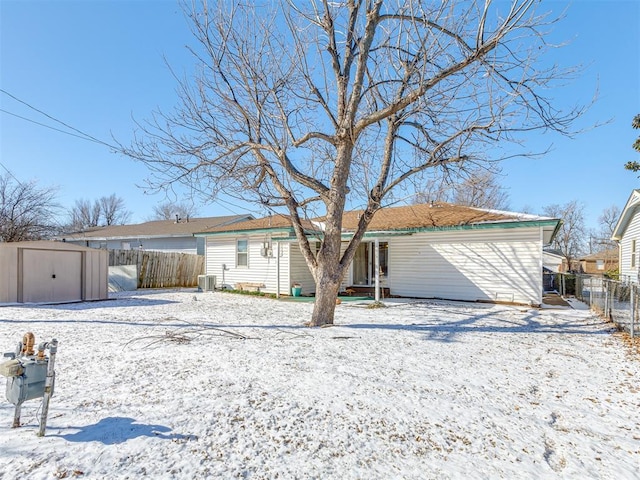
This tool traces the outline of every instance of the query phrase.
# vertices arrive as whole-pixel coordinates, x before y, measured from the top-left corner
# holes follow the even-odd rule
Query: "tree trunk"
[[[310,326],[321,326],[333,323],[337,296],[346,268],[341,262],[341,230],[342,210],[338,215],[328,215],[325,230],[324,241],[317,256],[317,266],[314,273],[316,285],[316,298]]]
[[[313,326],[320,326],[333,324],[337,298],[343,275],[342,269],[337,262],[329,268],[324,267],[316,280],[316,291],[314,308],[310,325]]]

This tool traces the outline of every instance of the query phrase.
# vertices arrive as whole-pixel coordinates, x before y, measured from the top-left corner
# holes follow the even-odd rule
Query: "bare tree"
[[[0,242],[13,242],[29,240],[36,240],[45,238],[56,231],[56,217],[59,207],[56,201],[57,190],[53,188],[39,188],[35,182],[24,183],[19,181],[9,174],[0,177]]]
[[[99,226],[100,218],[100,206],[99,202],[92,202],[89,200],[81,199],[75,201],[75,205],[71,209],[69,213],[71,220],[70,227],[75,230],[81,230]]]
[[[109,197],[105,196],[93,201],[81,199],[76,201],[74,206],[69,211],[70,223],[67,228],[70,230],[78,231],[93,227],[126,224],[129,220],[131,216],[131,212],[126,209],[123,199],[112,193]]]
[[[617,244],[615,241],[611,240],[612,235],[621,213],[621,208],[614,204],[604,209],[598,218],[598,228],[591,231],[589,236],[590,238],[590,242],[589,249],[590,253],[596,253],[605,250],[616,248]]]
[[[544,214],[550,217],[562,219],[560,229],[553,241],[552,247],[560,251],[566,261],[568,270],[573,270],[575,262],[584,251],[586,236],[586,231],[584,217],[584,205],[575,200],[562,205],[555,204],[544,207]]]
[[[122,198],[118,197],[114,194],[107,197],[101,197],[98,201],[100,208],[102,217],[105,225],[109,226],[112,225],[122,225],[127,223],[131,216],[131,212],[126,209],[124,201]]]
[[[182,219],[191,218],[198,214],[196,208],[193,204],[189,204],[185,202],[164,202],[166,203],[159,204],[153,207],[153,213],[152,220],[172,220],[177,217]]]
[[[276,2],[212,2],[185,9],[199,44],[191,49],[199,65],[193,79],[180,81],[181,105],[172,113],[157,112],[149,121],[140,124],[134,143],[122,152],[145,163],[151,168],[150,186],[166,189],[179,182],[214,199],[220,192],[275,209],[284,207],[290,216],[302,253],[317,285],[311,325],[333,324],[336,297],[342,280],[376,211],[410,193],[431,168],[454,168],[467,162],[482,163],[489,148],[497,142],[520,141],[519,134],[539,128],[567,134],[572,121],[582,110],[559,111],[553,99],[545,97],[572,73],[540,66],[539,57],[548,47],[544,33],[555,20],[536,10],[537,0],[514,0],[507,2],[354,0],[342,1],[284,1]],[[358,226],[346,248],[342,248],[342,219],[345,206],[362,208]],[[303,219],[323,216],[322,242],[317,254],[305,235]]]
[[[498,210],[509,210],[509,195],[502,185],[498,184],[496,172],[485,169],[474,169],[457,182],[447,181],[447,178],[429,181],[424,191],[416,194],[416,203],[439,202],[445,202],[474,207]]]

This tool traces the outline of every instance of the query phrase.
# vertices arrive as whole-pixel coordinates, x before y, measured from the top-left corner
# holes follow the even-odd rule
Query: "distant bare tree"
[[[433,180],[427,184],[425,191],[417,194],[416,199],[419,204],[431,201],[445,202],[486,209],[503,210],[509,210],[509,196],[506,190],[498,183],[496,173],[486,169],[475,169],[465,175],[461,181],[455,182],[440,180]]]
[[[166,203],[159,204],[153,207],[153,213],[152,220],[173,220],[177,217],[182,219],[191,218],[198,214],[196,207],[192,204],[189,204],[185,202],[164,202]]]
[[[60,207],[56,202],[57,188],[41,188],[34,182],[21,182],[8,174],[0,177],[0,242],[12,242],[43,239],[54,233],[56,229],[56,216]]]
[[[114,194],[107,197],[102,197],[98,200],[102,217],[104,221],[104,225],[110,226],[111,225],[122,225],[127,223],[131,216],[131,212],[126,209],[124,201],[122,198],[118,197]]]
[[[602,236],[608,238],[606,239],[611,239],[613,233],[621,214],[621,210],[619,206],[615,204],[612,205],[604,209],[598,219]]]
[[[552,248],[556,249],[561,252],[570,270],[574,267],[575,262],[585,250],[587,233],[584,218],[584,205],[575,200],[562,205],[555,204],[544,207],[544,214],[553,218],[558,218],[562,220],[561,227],[552,244]]]
[[[81,230],[99,226],[100,218],[100,206],[99,202],[93,202],[83,199],[75,200],[75,205],[70,209],[71,227],[75,230]]]
[[[605,250],[611,249],[616,247],[617,243],[611,239],[612,235],[621,213],[620,207],[614,204],[604,209],[598,218],[599,228],[592,231],[590,235],[590,253],[596,253]]]
[[[524,0],[474,2],[459,0],[390,2],[384,0],[237,2],[184,2],[199,46],[192,48],[197,64],[195,78],[180,81],[181,105],[171,113],[158,112],[146,123],[139,124],[136,140],[122,152],[145,163],[151,169],[150,187],[167,188],[178,182],[213,198],[220,192],[271,209],[285,209],[290,216],[302,254],[317,284],[311,325],[333,324],[337,294],[358,246],[376,212],[401,196],[430,169],[446,168],[455,169],[469,161],[482,163],[493,144],[520,140],[519,134],[539,129],[567,134],[580,109],[561,111],[551,94],[572,72],[538,60],[550,46],[544,36],[553,20],[548,12],[536,12],[542,1]],[[362,206],[359,224],[345,249],[342,242],[342,219],[346,205]],[[322,215],[324,227],[318,252],[304,233],[303,219]]]
[[[495,173],[485,170],[467,178],[464,182],[455,186],[452,203],[483,208],[501,210],[509,210],[509,197],[504,187],[498,184]]]
[[[69,211],[70,223],[67,229],[73,231],[79,231],[93,227],[126,224],[129,220],[132,213],[125,209],[124,199],[117,197],[114,193],[107,197],[102,197],[94,201],[86,200],[76,200],[75,204]]]

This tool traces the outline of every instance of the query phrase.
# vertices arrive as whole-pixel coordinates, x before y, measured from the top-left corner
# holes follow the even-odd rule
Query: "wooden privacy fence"
[[[203,275],[205,261],[203,255],[172,252],[165,252],[134,250],[109,250],[109,266],[137,265],[137,288],[144,288],[194,287],[198,285],[198,275]]]

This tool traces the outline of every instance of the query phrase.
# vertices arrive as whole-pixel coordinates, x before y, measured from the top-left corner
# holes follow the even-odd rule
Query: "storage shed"
[[[108,251],[53,241],[34,241],[28,242],[0,243],[0,303],[58,303],[88,300],[108,299]]]

